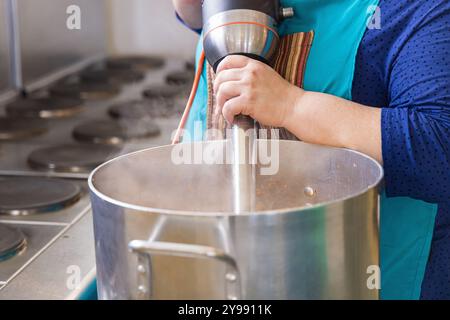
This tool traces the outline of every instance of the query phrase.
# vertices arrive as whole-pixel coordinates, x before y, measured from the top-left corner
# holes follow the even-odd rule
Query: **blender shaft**
[[[232,135],[231,139],[232,143],[233,159],[233,198],[234,212],[237,214],[247,212],[255,211],[256,177],[256,131],[255,122],[251,117],[243,115],[239,115],[234,118],[234,123],[232,127]]]

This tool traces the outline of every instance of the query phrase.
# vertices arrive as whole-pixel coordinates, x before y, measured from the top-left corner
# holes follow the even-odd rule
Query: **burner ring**
[[[147,56],[131,55],[129,56],[123,56],[111,57],[106,60],[106,68],[114,70],[121,70],[134,69],[143,70],[158,69],[164,66],[165,62],[164,58],[153,56]]]
[[[49,90],[52,95],[59,97],[63,97],[76,98],[84,100],[106,100],[114,97],[120,93],[120,86],[108,83],[80,83],[76,82],[72,83],[61,83],[56,85]]]
[[[120,103],[111,106],[108,110],[108,114],[114,119],[133,119],[135,120],[152,118],[150,110],[150,106],[147,101],[143,101],[135,100],[137,101],[132,101]]]
[[[19,254],[24,251],[27,245],[26,237],[21,230],[7,226],[3,224],[0,224],[0,235],[1,233],[0,242],[0,262],[7,260]]]
[[[141,81],[145,78],[145,74],[137,70],[132,69],[128,70],[123,70],[119,69],[115,70],[109,70],[97,69],[93,68],[81,72],[80,76],[81,82],[90,84],[105,83],[110,82],[119,84],[123,84],[137,82]]]
[[[196,63],[195,61],[186,61],[185,66],[186,70],[190,71],[191,72],[195,72],[196,66],[195,67]]]
[[[16,216],[21,216],[58,211],[66,208],[77,202],[81,196],[81,187],[68,181],[56,179],[27,177],[7,177],[5,178],[0,178],[0,214]]]
[[[152,137],[159,135],[160,131],[159,127],[150,119],[142,119],[138,120],[128,119],[126,121],[94,120],[87,122],[76,127],[73,132],[74,138],[79,141],[97,144],[116,145],[124,144],[128,140]]]
[[[169,98],[173,98],[179,96],[183,93],[184,93],[183,90],[180,90],[180,87],[172,85],[155,85],[147,88],[142,92],[143,97],[148,99],[161,98],[165,99]]]
[[[115,146],[107,145],[72,144],[71,144],[44,148],[33,151],[28,158],[28,164],[34,169],[43,171],[69,173],[88,173],[112,157],[117,155],[120,153],[121,149]]]
[[[50,97],[45,97],[47,98],[22,99],[12,102],[6,106],[6,111],[9,116],[20,118],[24,117],[27,118],[61,118],[73,116],[83,111],[83,103],[82,99]]]
[[[186,71],[181,71],[173,72],[167,75],[166,78],[166,82],[171,85],[187,85],[191,84],[194,80],[194,74],[192,71],[184,70]]]
[[[109,116],[114,119],[133,120],[142,120],[162,118],[165,119],[175,117],[181,117],[185,108],[185,101],[179,97],[171,98],[156,98],[149,98],[142,101],[135,101],[112,105],[108,110]]]
[[[0,141],[7,141],[23,139],[29,138],[43,134],[47,131],[47,127],[42,121],[30,119],[10,118],[0,117]]]

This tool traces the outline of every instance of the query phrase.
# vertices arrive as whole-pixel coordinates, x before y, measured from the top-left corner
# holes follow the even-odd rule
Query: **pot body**
[[[382,177],[382,169],[374,160],[353,151],[314,146],[298,142],[282,141],[279,146],[280,160],[278,172],[272,176],[256,176],[257,191],[255,212],[241,215],[233,215],[231,199],[233,192],[229,165],[215,164],[174,164],[174,146],[170,146],[146,150],[116,159],[95,170],[90,179],[96,247],[98,292],[100,299],[377,299],[379,291],[368,286],[371,268],[379,265],[378,224],[378,196],[377,187]],[[185,145],[192,151],[196,148],[214,146],[226,148],[226,142],[205,142]]]

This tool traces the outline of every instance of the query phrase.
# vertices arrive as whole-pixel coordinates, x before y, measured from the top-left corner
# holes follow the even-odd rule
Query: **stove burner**
[[[13,216],[26,215],[56,211],[61,210],[73,204],[79,200],[81,195],[81,188],[73,183],[63,180],[40,178],[31,178],[25,177],[11,178],[0,178],[0,214],[15,215]]]
[[[88,173],[110,158],[119,154],[121,150],[117,147],[106,145],[94,145],[82,144],[78,145],[75,144],[71,145],[66,145],[44,148],[32,152],[28,159],[28,162],[31,167],[38,170],[69,173]]]
[[[115,105],[109,108],[108,112],[111,117],[115,119],[132,119],[136,120],[143,119],[168,118],[182,115],[184,108],[183,103],[176,99],[174,100],[150,101],[133,101]]]
[[[160,134],[160,128],[150,119],[142,119],[138,120],[126,121],[95,120],[79,125],[74,129],[73,136],[79,141],[92,143],[116,145],[121,144],[132,139],[150,137],[156,136]]]
[[[144,101],[140,101],[136,100],[137,101],[132,101],[126,102],[111,106],[108,111],[110,116],[115,119],[140,119],[151,118],[150,112],[151,110],[149,104]]]
[[[106,83],[88,83],[68,82],[66,83],[60,83],[49,89],[51,94],[60,97],[64,97],[77,98],[85,100],[98,100],[109,99],[119,94],[121,88],[117,85]]]
[[[12,118],[0,117],[0,141],[8,141],[12,140],[23,139],[33,137],[45,133],[47,129],[46,125],[42,121],[30,119],[26,119]]]
[[[47,98],[21,99],[13,102],[6,106],[6,111],[8,115],[15,117],[47,118],[56,118],[69,117],[79,113],[83,110],[83,102],[81,99],[59,98],[53,98],[45,97]]]
[[[0,262],[7,260],[21,253],[25,249],[26,245],[26,239],[24,234],[18,229],[7,226],[3,224],[0,224]]]
[[[154,85],[156,86],[149,87],[142,92],[143,96],[150,99],[157,98],[171,98],[180,95],[180,91],[182,91],[179,87],[170,85]]]
[[[89,69],[82,72],[80,76],[81,81],[85,83],[112,83],[123,84],[127,83],[138,82],[144,79],[145,77],[144,73],[133,69],[127,70],[105,70]]]
[[[195,61],[187,61],[185,64],[186,71],[187,70],[191,72],[195,72]]]
[[[158,69],[164,66],[165,62],[163,58],[158,57],[144,56],[122,56],[118,57],[111,57],[106,60],[106,65],[108,69],[118,69],[123,70],[136,69],[144,71],[152,69]]]
[[[194,80],[194,76],[195,76],[192,71],[186,71],[180,71],[171,73],[166,76],[166,81],[168,84],[175,85],[187,85],[191,84]]]

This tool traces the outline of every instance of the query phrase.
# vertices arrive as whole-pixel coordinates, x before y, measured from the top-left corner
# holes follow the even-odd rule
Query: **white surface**
[[[189,58],[194,57],[196,44],[198,40],[198,35],[185,27],[176,19],[171,0],[108,0],[110,15],[110,51],[114,54],[141,53],[161,54],[172,57]]]

